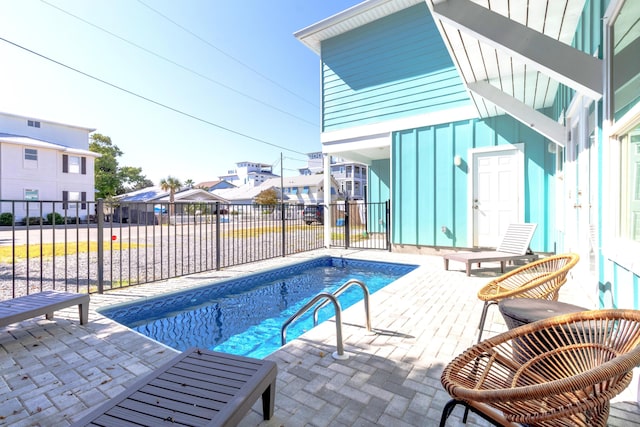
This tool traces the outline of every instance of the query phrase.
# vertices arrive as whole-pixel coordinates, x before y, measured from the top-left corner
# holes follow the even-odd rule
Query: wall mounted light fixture
[[[454,158],[454,165],[456,166],[460,166],[462,163],[462,159],[460,155],[455,155]]]

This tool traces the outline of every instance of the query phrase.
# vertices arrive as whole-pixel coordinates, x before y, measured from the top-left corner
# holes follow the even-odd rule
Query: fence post
[[[286,224],[285,219],[285,205],[283,201],[281,204],[281,208],[282,234],[282,257],[286,257],[286,232],[285,228]]]
[[[391,252],[390,231],[390,200],[385,201],[385,232],[387,249],[390,253]]]
[[[104,199],[98,199],[96,205],[97,227],[97,271],[98,293],[102,294],[104,290],[104,237],[103,239],[104,231]],[[90,293],[90,289],[88,289],[88,293]]]
[[[220,257],[221,259],[220,242],[220,202],[216,200],[215,204],[216,208],[216,226],[215,224],[216,234],[215,240],[216,248],[216,271],[219,271],[221,268],[221,262]]]
[[[345,243],[345,247],[347,250],[350,246],[350,234],[349,207],[348,196],[346,196],[345,199],[345,217],[344,221]]]

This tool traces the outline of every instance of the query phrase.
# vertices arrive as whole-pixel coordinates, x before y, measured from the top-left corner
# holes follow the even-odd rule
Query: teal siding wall
[[[393,189],[392,210],[393,244],[428,246],[470,247],[472,243],[467,241],[467,212],[471,208],[468,204],[468,161],[467,156],[469,148],[479,148],[518,143],[525,143],[525,165],[525,221],[538,223],[538,228],[532,242],[533,251],[552,252],[555,247],[554,229],[555,225],[551,213],[552,201],[547,194],[554,194],[552,176],[555,171],[555,156],[546,150],[549,141],[527,127],[506,115],[489,119],[464,121],[403,131],[394,133],[392,145],[392,181]],[[458,154],[463,160],[460,167],[455,166],[452,159]]]
[[[323,132],[416,115],[470,104],[470,100],[426,5],[422,3],[322,42],[322,90]]]
[[[375,160],[369,165],[368,172],[368,191],[371,202],[384,202],[390,199],[390,164],[389,160]]]
[[[378,203],[382,203],[390,200],[390,178],[391,180],[390,164],[390,160],[375,160],[368,166],[368,196],[370,202]],[[381,223],[379,223],[381,215],[374,216],[372,212],[368,222],[370,228],[369,232],[382,232],[386,230],[386,219]]]

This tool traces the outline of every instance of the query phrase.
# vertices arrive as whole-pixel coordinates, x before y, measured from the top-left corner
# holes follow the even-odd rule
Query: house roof
[[[23,136],[4,133],[0,133],[0,142],[37,148],[49,149],[61,151],[71,154],[76,154],[85,156],[100,157],[101,154],[86,150],[75,148],[71,148],[63,145],[42,140],[30,137]]]
[[[205,187],[209,188],[214,187],[222,183],[225,183],[231,186],[235,186],[235,185],[228,181],[224,180],[215,180],[213,181],[207,181],[201,182],[195,185],[195,187]]]
[[[117,199],[123,201],[135,201],[140,202],[154,200],[165,195],[170,194],[166,191],[164,191],[158,186],[152,186],[124,194],[116,196]]]
[[[115,197],[121,201],[139,202],[152,201],[169,201],[170,193],[161,189],[159,186],[152,186],[117,196]],[[205,190],[199,189],[186,189],[181,191],[177,191],[174,195],[174,202],[185,201],[209,200],[218,201],[226,201],[226,200]]]
[[[452,59],[480,116],[489,117],[506,113],[562,146],[566,135],[564,126],[541,113],[539,109],[551,106],[560,83],[591,99],[599,99],[602,94],[602,62],[597,57],[580,51],[571,46],[586,0],[513,0],[507,1],[465,0],[427,0],[426,3]],[[421,2],[409,0],[369,0],[294,33],[297,38],[315,52],[320,53],[321,42]]]
[[[321,51],[321,42],[369,23],[404,9],[423,2],[425,0],[368,0],[354,6],[316,23],[309,26],[294,33],[294,36],[319,55]]]
[[[244,185],[240,187],[223,189],[217,189],[212,191],[211,193],[223,198],[229,202],[240,201],[251,201],[263,191],[270,188],[276,188],[276,191],[280,186],[265,186],[266,182],[258,186],[254,186],[250,184]]]
[[[280,187],[282,182],[283,187],[290,187],[319,186],[323,186],[324,174],[316,174],[314,175],[302,175],[287,177],[283,177],[282,180],[278,177],[279,178],[272,178],[264,181],[260,187]]]
[[[228,202],[225,198],[202,189],[197,189],[189,189],[177,192],[174,195],[174,201],[177,203],[182,202],[205,201],[215,201]],[[170,197],[169,193],[165,195],[154,200],[164,202],[168,202]]]
[[[96,128],[91,128],[63,123],[54,121],[37,118],[30,116],[24,116],[11,113],[4,112],[0,112],[1,115],[14,117],[17,118],[21,118],[27,120],[34,120],[39,121],[43,123],[47,123],[51,124],[64,126],[82,130],[87,131],[87,133],[95,132]]]

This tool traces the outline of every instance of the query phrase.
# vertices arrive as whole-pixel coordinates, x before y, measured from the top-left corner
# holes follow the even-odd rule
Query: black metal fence
[[[306,224],[304,206],[278,205],[273,206],[228,204],[196,201],[169,203],[85,201],[32,201],[0,200],[0,300],[51,289],[90,293],[151,282],[294,254],[324,247],[324,227],[319,223]],[[388,249],[388,204],[371,204],[343,203],[329,206],[332,211],[331,246]]]
[[[350,248],[390,250],[390,202],[368,203],[361,201],[347,201],[330,204],[332,224],[332,246]]]

